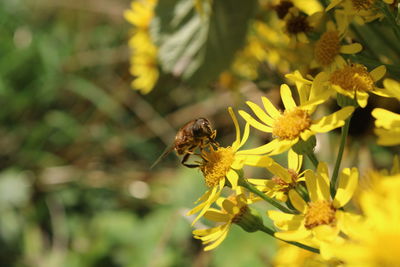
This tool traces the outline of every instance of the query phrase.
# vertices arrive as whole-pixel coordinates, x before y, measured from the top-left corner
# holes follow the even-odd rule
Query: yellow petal
[[[270,157],[266,156],[251,155],[247,155],[244,160],[244,164],[248,166],[262,167],[267,168],[273,163],[273,161]]]
[[[357,102],[360,107],[365,108],[367,104],[369,96],[369,94],[365,92],[363,92],[357,91],[356,94],[356,98]]]
[[[287,169],[283,167],[277,163],[276,162],[272,162],[268,167],[267,165],[267,169],[276,176],[282,179],[286,182],[288,183],[292,182],[292,179],[290,174]]]
[[[383,82],[385,88],[395,97],[400,101],[400,83],[392,79],[385,79]]]
[[[270,101],[268,98],[264,97],[262,97],[262,101],[265,109],[270,116],[275,119],[281,116],[281,114]]]
[[[237,152],[238,155],[254,155],[265,154],[269,153],[277,147],[278,145],[279,140],[277,139],[275,139],[270,142],[266,144],[252,149],[244,150]]]
[[[310,126],[310,130],[314,131],[315,132],[327,132],[344,125],[344,120],[348,118],[352,113],[354,111],[354,107],[352,106],[348,106],[328,116],[323,117],[315,122]]]
[[[391,146],[400,144],[400,137],[399,139],[400,133],[400,129],[389,130],[383,129],[375,129],[374,131],[375,133],[378,137],[377,144],[385,146]]]
[[[265,124],[269,126],[271,126],[274,124],[274,120],[268,115],[266,114],[264,110],[263,110],[256,104],[250,101],[247,101],[246,103],[251,109],[258,118]]]
[[[225,222],[229,221],[230,217],[228,214],[220,212],[214,211],[207,210],[209,211],[205,212],[204,217],[212,221],[217,222]]]
[[[298,174],[302,166],[303,159],[303,155],[300,155],[295,152],[291,149],[290,149],[288,153],[288,168],[294,170]]]
[[[235,149],[236,151],[242,147],[247,141],[249,137],[250,129],[250,125],[247,123],[246,123],[243,135],[243,137],[238,147]]]
[[[239,110],[239,114],[241,115],[243,119],[253,127],[261,131],[266,132],[272,132],[272,128],[266,125],[261,123],[254,119],[251,115],[246,112],[242,110]]]
[[[282,84],[280,90],[281,96],[284,106],[286,110],[291,110],[295,108],[296,106],[292,96],[292,93],[288,85],[284,84]]]
[[[313,228],[312,231],[314,235],[317,239],[321,241],[330,242],[336,238],[339,233],[339,230],[341,230],[337,227],[333,227],[329,225],[320,225],[318,226]]]
[[[221,234],[215,241],[215,242],[210,245],[206,246],[204,249],[204,251],[208,251],[213,249],[220,245],[224,240],[229,232],[230,224],[228,225],[222,229]]]
[[[344,206],[350,200],[354,193],[357,187],[358,183],[358,172],[357,168],[352,168],[351,170],[348,168],[344,168],[346,169],[343,169],[339,177],[339,185],[337,191],[337,192],[333,201],[333,205],[335,208],[339,208]]]
[[[326,7],[325,11],[328,11],[342,2],[344,0],[332,0],[328,6]]]
[[[363,49],[362,48],[361,44],[357,43],[352,43],[354,44],[345,45],[341,46],[340,51],[340,53],[345,54],[354,54],[359,52]]]
[[[290,190],[289,193],[289,198],[292,204],[296,209],[302,213],[304,213],[306,209],[307,205],[306,203],[301,197],[295,190]]]
[[[292,241],[301,241],[310,237],[311,233],[310,231],[304,228],[301,228],[296,231],[292,231],[280,232],[275,233],[275,237],[279,238],[283,240]]]
[[[383,65],[381,65],[370,72],[371,77],[372,77],[375,82],[381,79],[385,75],[386,71],[386,67]]]
[[[234,143],[239,143],[241,138],[240,137],[240,129],[238,121],[236,117],[232,108],[230,107],[228,107],[228,111],[233,121],[235,128],[236,134],[236,138]]]
[[[231,169],[227,172],[226,177],[230,183],[232,187],[233,191],[234,190],[237,188],[238,182],[239,177],[238,176],[237,172]],[[222,181],[225,179],[221,179]]]

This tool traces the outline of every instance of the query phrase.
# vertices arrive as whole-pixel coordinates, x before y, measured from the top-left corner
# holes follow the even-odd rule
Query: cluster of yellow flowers
[[[289,86],[282,83],[280,90],[284,110],[277,109],[268,98],[262,97],[260,106],[250,101],[246,102],[254,116],[243,110],[237,111],[246,123],[242,134],[234,111],[230,107],[229,111],[236,129],[236,139],[231,146],[206,149],[202,151],[200,169],[203,174],[208,190],[197,202],[197,206],[190,211],[189,215],[198,214],[193,223],[202,217],[216,223],[216,227],[193,230],[194,237],[203,241],[206,250],[214,249],[225,239],[232,225],[237,224],[248,232],[261,231],[300,248],[306,253],[293,252],[293,248],[283,245],[275,265],[290,266],[289,259],[299,266],[306,261],[321,264],[359,266],[399,266],[400,238],[400,162],[398,156],[394,156],[393,167],[390,171],[373,172],[361,174],[357,167],[339,169],[352,115],[356,108],[365,108],[371,93],[384,97],[400,99],[400,83],[388,78],[383,81],[384,88],[378,88],[377,82],[385,76],[387,70],[383,64],[370,71],[363,64],[346,62],[340,54],[353,54],[363,50],[359,43],[342,44],[352,22],[364,24],[384,16],[372,1],[354,1],[346,0],[331,2],[324,11],[307,15],[288,1],[282,1],[276,8],[282,20],[286,22],[285,31],[295,45],[301,43],[314,46],[314,58],[310,64],[321,71],[314,76],[303,77],[299,70],[285,76],[294,84],[299,100],[297,104]],[[375,108],[372,112],[376,124],[377,144],[391,146],[400,145],[400,115],[381,108]],[[342,137],[333,171],[329,171],[328,162],[319,162],[313,151],[316,142],[315,134],[328,132],[342,127]],[[257,39],[251,39],[256,35],[250,35],[248,45],[237,60],[242,61],[243,73],[254,79],[257,73],[248,57],[252,53],[258,61],[268,60],[269,56]],[[252,128],[270,134],[273,140],[256,148],[243,149]],[[263,199],[276,208],[267,211],[267,215],[273,222],[275,228],[266,227],[250,205]],[[335,19],[325,22],[325,31],[317,40],[311,41],[308,35],[322,15],[328,16],[334,10]],[[336,99],[341,108],[337,112],[314,118],[316,109],[331,99]],[[244,166],[266,168],[274,176],[264,179],[254,179],[246,176]],[[287,152],[287,166],[281,165],[270,157]],[[374,184],[368,188],[359,187],[360,175]],[[315,169],[304,169],[302,165],[304,156],[309,158]],[[256,24],[256,34],[269,31],[266,25]],[[359,208],[348,208],[350,201]],[[223,193],[229,192],[226,198]]]
[[[286,74],[287,84],[280,85],[280,94],[284,109],[280,110],[266,97],[261,98],[262,107],[250,101],[246,102],[251,112],[243,110],[237,112],[246,124],[242,132],[233,108],[228,109],[236,130],[236,139],[230,146],[224,147],[211,144],[201,150],[199,169],[203,174],[208,190],[197,201],[195,206],[187,215],[196,215],[193,224],[203,217],[215,223],[215,227],[193,230],[194,237],[202,241],[206,250],[214,249],[225,239],[232,225],[236,224],[249,232],[262,231],[285,242],[278,254],[276,266],[291,266],[290,259],[300,265],[305,262],[335,265],[346,264],[350,266],[400,266],[400,171],[399,155],[394,156],[392,170],[371,171],[364,174],[357,166],[350,168],[340,168],[352,116],[355,110],[366,108],[371,93],[386,98],[395,98],[400,104],[400,83],[386,73],[387,65],[396,68],[400,64],[385,56],[372,62],[356,56],[364,50],[361,44],[353,41],[353,34],[360,27],[381,20],[388,20],[395,36],[400,42],[400,26],[395,17],[395,0],[353,0],[311,1],[297,0],[265,1],[259,0],[260,15],[255,17],[251,23],[246,45],[236,56],[229,69],[221,74],[220,80],[230,81],[230,75],[255,81],[259,76],[259,68],[264,64]],[[157,59],[157,47],[152,43],[148,29],[157,0],[142,0],[133,2],[132,7],[124,16],[136,27],[130,43],[133,50],[131,71],[134,76],[133,87],[145,93],[151,91],[158,78]],[[400,115],[382,108],[374,108],[371,113],[375,119],[375,130],[378,145],[395,146],[400,144]],[[316,134],[330,132],[340,127],[342,132],[335,163],[319,161],[314,152],[316,144]],[[271,141],[258,147],[244,150],[252,129],[271,134]],[[275,227],[265,226],[260,216],[251,207],[251,203],[265,201],[274,207],[265,213]],[[273,175],[264,179],[256,179],[247,176],[245,166],[263,168]],[[333,113],[322,115],[317,108],[335,99],[340,108]],[[282,166],[271,157],[283,153],[287,154],[287,166]],[[213,1],[195,0],[193,4],[199,13],[203,12],[203,4]],[[262,15],[265,10],[274,11],[276,16],[266,18]],[[366,188],[359,185],[360,177],[372,184]],[[315,168],[307,168],[303,163],[306,156]],[[294,84],[292,90],[288,84]]]
[[[154,16],[154,9],[157,3],[157,0],[145,0],[141,1],[136,1],[132,2],[130,10],[125,11],[124,15],[127,21],[129,21],[134,27],[133,34],[129,41],[129,45],[132,49],[131,64],[130,72],[135,78],[132,83],[132,87],[140,91],[145,94],[152,90],[158,80],[159,74],[157,59],[157,48],[153,42],[149,30],[151,21]]]

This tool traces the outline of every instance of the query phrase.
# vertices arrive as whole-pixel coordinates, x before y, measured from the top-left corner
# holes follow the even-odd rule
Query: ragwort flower
[[[252,154],[268,154],[273,155],[281,153],[287,150],[297,143],[301,140],[305,141],[317,133],[321,133],[328,132],[344,125],[344,120],[350,116],[354,110],[354,107],[346,107],[327,116],[325,116],[317,120],[313,120],[311,116],[317,106],[325,101],[330,96],[330,92],[327,91],[313,99],[301,103],[298,107],[293,98],[289,87],[285,84],[283,84],[280,91],[285,110],[282,112],[275,108],[271,102],[266,97],[262,97],[262,101],[265,109],[265,111],[253,102],[248,101],[246,102],[261,122],[255,119],[245,111],[240,110],[239,113],[250,125],[259,130],[265,132],[272,133],[274,138],[271,142],[256,148],[243,151],[243,153]]]
[[[131,3],[131,9],[125,11],[124,16],[127,21],[134,25],[133,34],[129,41],[129,45],[131,49],[132,53],[130,61],[131,62],[130,73],[134,76],[134,80],[132,82],[132,87],[140,91],[145,94],[150,92],[153,88],[158,80],[159,74],[157,59],[158,50],[151,39],[149,31],[150,22],[154,16],[154,9],[157,2],[156,0],[143,0],[141,1],[135,1]]]
[[[375,83],[379,80],[385,75],[386,71],[385,65],[380,66],[369,72],[365,66],[360,64],[350,64],[346,65],[330,74],[327,82],[330,87],[340,94],[348,97],[355,100],[359,106],[363,108],[367,105],[369,93],[373,93],[379,95],[379,96],[390,97],[386,89],[378,88]]]
[[[368,267],[383,266],[400,266],[400,193],[400,174],[393,176],[382,176],[378,179],[379,183],[375,184],[373,189],[363,192],[359,200],[363,215],[362,220],[348,221],[348,228],[353,230],[347,232],[348,240],[342,244],[338,245],[333,245],[329,247],[331,253],[348,266],[364,266]]]
[[[289,150],[288,155],[288,168],[284,168],[279,164],[274,161],[272,161],[270,165],[266,166],[266,169],[271,172],[275,176],[271,179],[247,179],[247,181],[255,185],[260,191],[265,192],[266,195],[272,198],[275,198],[280,201],[285,202],[287,201],[289,191],[294,189],[299,181],[304,181],[304,173],[300,173],[301,168],[303,160],[303,156],[296,153],[292,150]]]
[[[292,204],[301,214],[289,214],[278,211],[269,211],[268,215],[273,220],[275,225],[283,231],[275,233],[276,237],[287,241],[310,242],[322,246],[327,242],[331,242],[336,240],[340,231],[346,233],[346,221],[353,219],[353,215],[346,212],[341,209],[351,198],[358,184],[358,171],[355,167],[351,169],[347,168],[343,169],[340,175],[339,186],[333,201],[330,195],[328,169],[326,163],[319,163],[316,174],[310,170],[306,171],[305,176],[306,185],[308,190],[309,200],[305,201],[297,192],[293,190],[289,192],[289,197]],[[321,246],[321,254],[323,252]]]
[[[271,159],[268,157],[261,157],[247,154],[238,150],[244,145],[248,138],[250,128],[248,124],[246,124],[242,139],[241,137],[239,125],[232,108],[228,109],[234,123],[236,130],[236,139],[231,146],[225,147],[219,147],[215,150],[211,147],[209,151],[203,150],[202,155],[203,161],[199,167],[203,174],[207,187],[209,188],[205,194],[196,201],[196,203],[201,202],[194,208],[188,212],[188,216],[200,212],[192,223],[194,224],[219,197],[224,187],[229,186],[235,191],[239,190],[238,187],[238,183],[239,177],[238,172],[242,169],[244,165],[257,166],[263,167],[270,163]]]
[[[390,111],[380,108],[375,108],[372,112],[372,116],[376,119],[375,124],[376,128],[375,133],[378,137],[377,143],[380,145],[391,146],[400,144],[400,115]],[[394,80],[390,79],[384,79],[384,86],[390,96],[397,98],[400,102],[400,83]]]
[[[248,204],[252,203],[250,202],[243,193],[238,195],[233,195],[227,198],[222,198],[218,199],[217,203],[221,210],[210,208],[204,213],[204,217],[209,220],[218,223],[218,226],[212,228],[206,229],[198,229],[193,231],[194,238],[202,240],[202,244],[207,245],[204,249],[206,251],[214,249],[222,243],[226,237],[232,225],[232,224],[239,223],[245,214],[249,212]]]
[[[311,67],[321,66],[322,67],[330,72],[334,70],[339,67],[347,64],[340,54],[354,54],[359,52],[362,50],[362,46],[358,43],[349,44],[345,45],[341,45],[341,41],[345,36],[345,29],[339,27],[339,30],[332,21],[327,21],[327,27],[326,32],[322,34],[318,41],[315,43],[314,52],[314,60],[311,64]]]

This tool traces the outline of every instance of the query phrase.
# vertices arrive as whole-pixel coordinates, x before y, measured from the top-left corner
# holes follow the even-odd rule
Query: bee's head
[[[194,137],[198,138],[205,137],[209,137],[213,133],[210,122],[205,118],[199,118],[197,119],[196,119],[193,125],[193,133]]]

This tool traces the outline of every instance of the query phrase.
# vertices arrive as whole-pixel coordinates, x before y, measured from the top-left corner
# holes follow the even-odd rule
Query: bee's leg
[[[215,129],[212,134],[210,140],[211,138],[211,144],[215,145],[218,149],[219,146],[219,143],[216,141],[215,140],[217,133],[217,132]]]
[[[199,164],[186,164],[186,162],[189,158],[191,154],[192,153],[186,153],[183,157],[181,163],[185,166],[189,168],[196,168],[200,166]]]

